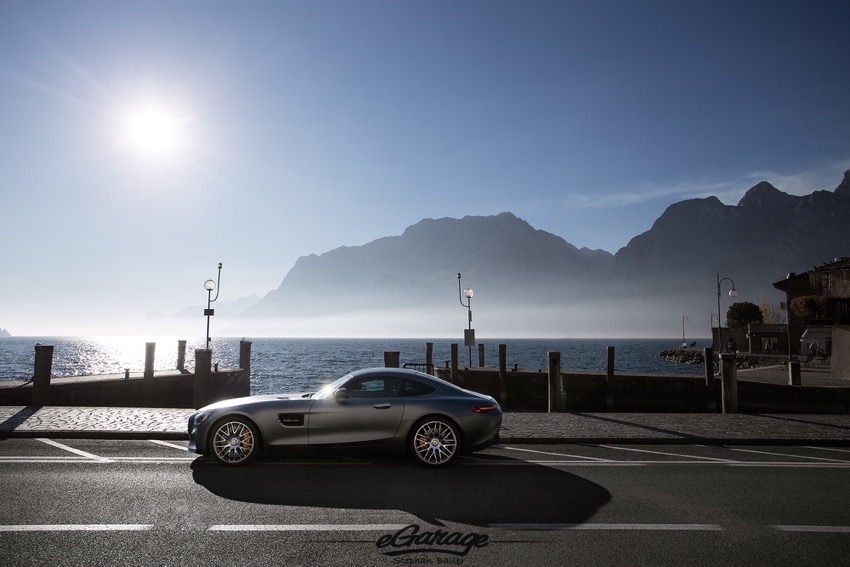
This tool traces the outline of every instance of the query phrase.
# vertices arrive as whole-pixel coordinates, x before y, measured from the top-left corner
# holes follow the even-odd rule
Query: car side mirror
[[[347,388],[338,388],[334,393],[334,397],[336,401],[341,403],[347,401],[350,397]]]

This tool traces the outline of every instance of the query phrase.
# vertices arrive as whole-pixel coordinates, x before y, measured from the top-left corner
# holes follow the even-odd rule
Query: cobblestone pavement
[[[605,442],[662,444],[677,443],[772,444],[813,443],[850,445],[850,415],[767,414],[751,415],[742,414],[598,413],[506,413],[501,433],[503,442],[554,443],[584,443]],[[181,409],[0,406],[0,439],[11,437],[180,439],[188,439],[187,420],[193,409]]]

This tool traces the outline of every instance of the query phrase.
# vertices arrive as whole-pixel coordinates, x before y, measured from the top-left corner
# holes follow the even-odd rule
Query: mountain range
[[[234,334],[289,336],[444,336],[468,325],[457,287],[474,287],[472,305],[480,331],[492,336],[519,337],[676,336],[680,317],[702,327],[696,336],[707,336],[717,305],[716,277],[732,279],[740,296],[735,301],[776,302],[783,299],[771,285],[789,274],[850,253],[850,170],[835,191],[817,191],[805,196],[792,196],[763,181],[749,189],[737,205],[725,205],[715,197],[686,200],[669,206],[648,231],[637,236],[615,254],[600,250],[579,249],[558,236],[533,227],[508,211],[494,216],[425,219],[407,228],[402,235],[381,238],[362,246],[340,248],[299,258],[278,288],[246,308],[229,330]],[[724,296],[721,311],[728,309],[729,298]]]

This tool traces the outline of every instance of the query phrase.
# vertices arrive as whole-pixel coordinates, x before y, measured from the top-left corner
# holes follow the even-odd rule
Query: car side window
[[[412,397],[425,395],[435,391],[437,389],[432,386],[417,381],[405,379],[398,393],[398,397]]]
[[[351,398],[373,398],[394,397],[398,380],[394,378],[364,378],[348,384],[346,387]]]

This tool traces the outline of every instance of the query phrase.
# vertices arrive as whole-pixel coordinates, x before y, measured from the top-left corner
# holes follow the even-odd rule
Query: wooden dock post
[[[548,354],[548,384],[549,394],[548,413],[563,411],[563,382],[561,378],[560,367],[561,353],[556,351],[550,351]]]
[[[451,382],[457,385],[463,385],[463,380],[461,379],[458,367],[458,343],[451,343]]]
[[[252,342],[242,339],[240,342],[240,350],[239,367],[245,371],[250,378],[251,366],[251,354]]]
[[[606,410],[612,410],[614,406],[614,380],[615,358],[615,346],[607,346],[607,353],[606,376],[605,388],[606,406]]]
[[[155,352],[156,342],[147,342],[145,345],[145,362],[143,378],[143,394],[145,403],[149,408],[153,402],[154,376],[154,370]]]
[[[176,369],[182,372],[185,370],[185,360],[186,348],[187,340],[178,340],[178,345],[177,364]]]
[[[716,410],[716,400],[714,390],[714,372],[713,349],[710,347],[704,347],[704,369],[705,373],[706,395],[707,407],[708,411],[715,412]]]
[[[389,368],[399,368],[400,364],[400,351],[384,351],[384,367]]]
[[[499,401],[501,405],[507,402],[507,376],[506,353],[506,344],[499,344],[498,350],[499,354]]]
[[[35,362],[32,393],[32,406],[42,406],[49,405],[50,399],[50,384],[52,369],[53,349],[53,345],[46,345],[36,344],[35,349]]]
[[[720,355],[722,378],[722,413],[738,413],[738,399],[736,357],[735,353],[724,353]]]
[[[194,393],[194,404],[195,410],[207,405],[208,395],[208,384],[211,373],[211,357],[212,351],[209,349],[195,349],[195,356]]]

